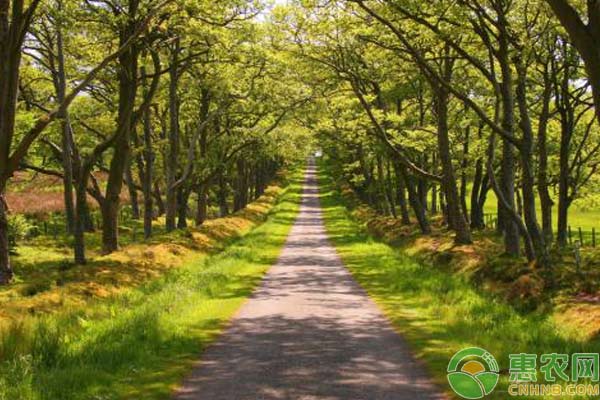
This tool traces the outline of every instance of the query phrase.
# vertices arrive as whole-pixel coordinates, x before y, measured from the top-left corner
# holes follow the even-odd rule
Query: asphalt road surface
[[[204,352],[197,366],[173,397],[177,400],[282,400],[394,400],[441,399],[445,398],[429,380],[421,365],[415,361],[402,338],[394,332],[390,324],[345,267],[327,237],[322,221],[314,164],[310,163],[307,171],[300,212],[278,261],[266,275],[261,285],[244,305],[220,338]]]

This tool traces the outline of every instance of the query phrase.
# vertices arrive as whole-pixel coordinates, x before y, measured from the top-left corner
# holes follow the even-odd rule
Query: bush
[[[9,237],[11,237],[15,240],[20,240],[30,238],[34,234],[37,227],[30,222],[26,217],[21,214],[12,214],[8,216],[9,233]]]
[[[14,253],[17,243],[17,241],[29,238],[35,234],[37,227],[30,222],[26,217],[21,214],[12,214],[8,216],[8,227],[9,247],[10,251]]]

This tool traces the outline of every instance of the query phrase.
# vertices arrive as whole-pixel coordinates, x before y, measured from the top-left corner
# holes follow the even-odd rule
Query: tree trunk
[[[169,91],[169,113],[170,125],[166,168],[166,183],[167,187],[166,200],[166,228],[167,232],[174,230],[176,226],[177,204],[177,191],[174,185],[177,179],[177,172],[179,149],[179,101],[178,92],[179,70],[180,39],[176,38],[171,54],[172,56],[169,75],[170,76]]]
[[[396,195],[397,201],[400,207],[401,215],[401,220],[403,225],[409,225],[411,224],[408,206],[406,198],[406,183],[402,171],[402,167],[399,162],[394,162],[394,167],[397,183],[397,190]]]
[[[191,192],[182,185],[177,191],[177,198],[178,196],[177,202],[178,208],[177,212],[178,216],[177,229],[183,229],[187,228],[188,203],[189,197]]]
[[[417,188],[416,188],[420,203],[426,212],[428,209],[428,183],[426,179],[420,176],[417,180]],[[421,158],[421,167],[423,170],[427,170],[427,156],[424,154]]]
[[[558,210],[557,235],[557,241],[558,245],[562,247],[566,247],[568,243],[568,216],[569,200],[565,197],[564,193],[559,192]]]
[[[446,89],[432,82],[435,95],[435,102],[437,125],[437,134],[438,150],[442,171],[442,183],[447,202],[448,214],[448,221],[450,228],[456,232],[455,241],[458,244],[468,244],[472,243],[471,234],[469,226],[464,215],[461,210],[461,204],[455,176],[450,145],[448,123],[448,108],[449,94]],[[444,77],[450,81],[452,73],[452,64],[449,60],[444,62]]]
[[[470,211],[471,229],[485,229],[484,210],[485,196],[482,204],[481,197],[484,190],[484,184],[483,161],[480,157],[476,162],[475,171],[471,193],[471,197],[470,202],[471,206]]]
[[[8,218],[7,220],[8,208],[5,199],[4,193],[0,191],[0,284],[7,284],[12,280],[13,272],[10,260],[9,246],[8,229]]]
[[[568,209],[570,205],[571,170],[570,159],[572,147],[572,140],[575,127],[574,107],[570,96],[571,74],[569,70],[563,71],[560,81],[556,84],[555,103],[559,112],[561,129],[560,134],[559,161],[558,188],[558,213],[557,242],[560,247],[565,247],[568,243]],[[562,56],[567,56],[567,51],[563,50]]]
[[[200,226],[206,221],[207,217],[207,206],[208,184],[200,184],[197,190],[197,209],[196,216],[195,220],[196,226]]]
[[[257,169],[256,167],[255,186],[255,191],[258,197],[262,196],[264,193],[265,186],[264,179],[264,163],[260,162],[259,163]]]
[[[522,219],[523,215],[523,201],[521,193],[522,193],[522,190],[521,190],[517,187],[515,191],[516,199],[516,205],[517,213]]]
[[[431,188],[431,208],[430,210],[431,214],[436,214],[439,212],[438,201],[438,185],[434,183],[432,183]]]
[[[558,193],[558,215],[557,238],[558,245],[562,247],[566,246],[568,242],[568,234],[567,236],[568,222],[569,194],[570,179],[569,162],[569,157],[571,137],[571,132],[567,128],[562,130],[561,137],[559,164]]]
[[[217,176],[218,184],[218,191],[217,196],[219,207],[220,213],[220,217],[223,217],[229,215],[229,210],[227,200],[227,183],[224,176],[223,171],[219,171],[218,178]],[[261,192],[263,190],[261,185]]]
[[[140,217],[140,213],[138,195],[137,189],[135,186],[134,177],[133,179],[131,160],[126,164],[128,164],[125,171],[125,178],[128,189],[130,199],[130,203],[132,212],[132,218],[137,221]]]
[[[109,201],[107,197],[102,203],[101,208],[102,222],[103,220],[102,233],[103,254],[107,254],[116,251],[118,248],[118,239],[119,233],[118,229],[119,219],[118,213],[119,211],[119,201]]]
[[[391,213],[390,205],[387,196],[385,186],[385,178],[384,173],[382,156],[379,153],[376,158],[377,176],[377,184],[378,202],[382,211],[383,215],[389,216]]]
[[[165,214],[166,210],[165,211],[165,206],[161,192],[160,187],[156,181],[154,184],[153,196],[158,210],[158,216],[161,216]]]
[[[83,201],[81,210],[81,214],[83,217],[83,221],[84,231],[87,232],[95,232],[95,225],[92,216],[88,201],[87,196],[86,196]],[[86,181],[86,185],[87,187],[87,183]],[[77,209],[76,212],[77,214]]]
[[[410,177],[403,167],[402,172],[403,179],[406,183],[406,187],[408,192],[409,201],[417,220],[422,233],[425,234],[431,234],[431,228],[427,216],[416,187],[417,186],[413,181],[414,178]]]
[[[510,208],[504,211],[502,206],[499,207],[499,216],[498,220],[503,230],[504,238],[505,253],[516,257],[520,255],[520,240],[519,229],[516,222],[510,217],[510,213],[516,209],[515,204],[515,162],[513,145],[504,137],[502,143],[501,176],[500,187],[502,194],[506,201],[506,206]],[[502,121],[501,123],[503,130],[514,136],[515,128],[515,105],[513,93],[513,75],[509,52],[509,45],[510,39],[508,31],[508,24],[505,14],[499,14],[499,38],[498,59],[502,73],[502,81],[500,85],[500,89],[502,101]]]
[[[119,101],[116,139],[113,147],[114,151],[110,165],[105,197],[101,207],[103,220],[102,233],[102,245],[104,253],[109,253],[118,249],[118,216],[121,190],[123,185],[123,179],[130,155],[130,140],[133,127],[133,112],[135,104],[138,83],[137,70],[139,50],[134,46],[119,57]],[[121,41],[127,40],[131,35],[128,31],[135,29],[132,22],[121,34]]]
[[[89,212],[87,201],[87,186],[88,182],[87,177],[79,176],[76,187],[76,202],[74,228],[74,259],[76,264],[81,265],[87,264],[84,232],[86,231],[86,219]]]
[[[538,162],[537,187],[542,215],[542,230],[547,244],[551,244],[553,240],[552,214],[552,210],[554,203],[549,192],[548,165],[547,132],[548,122],[550,118],[550,103],[552,96],[552,79],[547,65],[544,65],[544,73],[543,75],[544,87],[542,95],[542,108],[539,119],[537,140]]]
[[[154,154],[152,146],[152,133],[151,112],[149,107],[144,113],[144,137],[143,135],[144,146],[143,155],[144,163],[142,163],[140,171],[143,172],[141,177],[144,202],[144,237],[147,239],[152,236],[152,223],[154,218],[152,189],[154,160]]]
[[[66,223],[66,230],[68,234],[72,234],[74,231],[74,224],[75,214],[73,198],[73,176],[72,153],[71,126],[68,114],[65,112],[62,123],[62,130],[63,134],[62,141],[63,158],[62,156],[63,176],[63,188]]]
[[[460,197],[460,203],[462,210],[463,215],[467,223],[469,223],[468,217],[469,213],[466,197],[467,197],[467,170],[469,163],[469,150],[470,130],[470,126],[468,126],[465,131],[465,135],[463,145],[463,155],[461,165],[461,174]]]
[[[527,95],[527,67],[519,63],[517,67],[518,74],[517,95],[521,120],[520,125],[522,133],[521,147],[520,147],[522,179],[523,212],[526,227],[532,242],[535,252],[536,259],[539,266],[543,268],[550,268],[550,259],[544,236],[539,226],[536,213],[535,192],[535,175],[533,167],[533,152],[534,148],[533,139],[533,132],[528,112]]]
[[[386,196],[390,205],[390,209],[393,217],[396,218],[398,217],[395,201],[393,193],[393,183],[391,167],[389,160],[386,163],[386,173],[385,190]]]
[[[244,208],[248,201],[247,197],[248,191],[246,185],[246,165],[244,159],[240,157],[236,161],[236,186],[234,194],[234,202],[233,211],[236,212]]]
[[[66,225],[66,232],[71,235],[74,231],[74,224],[75,214],[73,199],[73,165],[72,161],[74,144],[69,115],[66,109],[56,117],[61,119],[62,137],[62,147],[63,185]],[[56,28],[56,53],[57,67],[54,82],[57,95],[57,100],[58,104],[63,104],[66,94],[66,79],[63,39],[61,23],[57,23]],[[59,12],[62,8],[62,1],[58,1],[57,5]]]
[[[439,200],[440,208],[442,215],[443,219],[443,223],[446,224],[448,223],[448,208],[446,203],[446,199],[444,190],[439,190],[438,192],[439,196]]]

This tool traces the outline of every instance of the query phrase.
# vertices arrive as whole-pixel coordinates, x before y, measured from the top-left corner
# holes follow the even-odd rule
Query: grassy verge
[[[509,354],[524,352],[536,354],[553,353],[597,352],[600,345],[598,341],[587,341],[578,333],[556,324],[550,313],[521,314],[504,302],[477,287],[463,277],[416,260],[412,257],[372,238],[365,229],[351,218],[340,195],[336,192],[330,179],[320,173],[321,200],[327,232],[342,258],[354,276],[373,298],[390,320],[399,333],[407,339],[416,355],[424,361],[429,371],[440,387],[450,389],[446,379],[447,364],[454,353],[463,348],[473,346],[483,347],[493,354],[499,362],[502,374],[501,383],[490,398],[497,399],[507,399]]]
[[[28,320],[16,325],[3,335],[0,344],[0,399],[104,399],[165,399],[189,369],[203,347],[211,342],[257,284],[268,267],[275,262],[297,212],[301,185],[300,175],[296,174],[266,222],[218,254],[192,261],[134,289],[116,295],[81,310]]]
[[[269,186],[263,195],[243,209],[227,217],[208,220],[199,228],[190,228],[169,233],[164,232],[164,221],[156,220],[153,237],[146,241],[142,236],[142,221],[122,220],[120,240],[122,249],[108,255],[101,255],[100,231],[86,234],[89,262],[85,265],[74,265],[72,261],[72,238],[62,234],[55,237],[44,235],[20,243],[17,249],[19,254],[12,259],[15,271],[15,279],[11,285],[0,287],[0,327],[19,319],[24,315],[37,315],[62,311],[67,308],[86,307],[90,302],[109,297],[158,277],[170,270],[197,259],[201,254],[208,255],[220,251],[229,243],[263,222],[281,195],[284,187],[284,180]],[[132,229],[137,231],[135,241],[131,234]]]

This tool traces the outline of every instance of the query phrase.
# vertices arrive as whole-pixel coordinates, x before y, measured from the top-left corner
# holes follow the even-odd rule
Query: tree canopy
[[[90,201],[100,207],[103,252],[110,253],[119,247],[118,213],[123,206],[130,207],[134,218],[144,218],[144,237],[152,236],[153,220],[163,214],[167,231],[186,227],[190,219],[200,226],[207,218],[209,204],[215,204],[222,215],[241,209],[261,192],[281,167],[304,158],[310,149],[322,148],[339,173],[363,199],[381,213],[399,218],[408,225],[414,218],[423,234],[431,234],[431,215],[440,211],[457,244],[471,244],[474,230],[484,229],[485,202],[496,201],[497,232],[502,234],[506,254],[524,255],[552,275],[551,247],[567,245],[568,210],[576,199],[596,191],[599,156],[600,56],[594,43],[599,39],[598,1],[540,0],[462,0],[458,1],[366,0],[328,1],[174,0],[1,0],[0,9],[0,282],[11,280],[6,193],[16,172],[33,171],[62,178],[66,229],[73,236],[74,260],[86,263],[85,232],[91,230]]]

